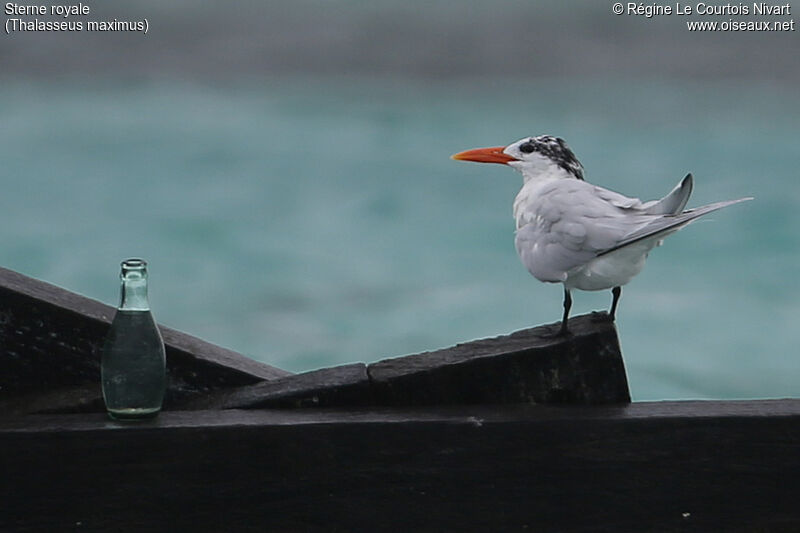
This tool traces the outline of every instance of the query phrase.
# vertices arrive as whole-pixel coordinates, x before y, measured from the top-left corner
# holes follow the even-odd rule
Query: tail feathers
[[[677,231],[702,216],[726,207],[753,199],[751,196],[734,200],[719,202],[688,210],[676,215],[667,215],[659,218],[628,235],[619,243],[615,246],[597,255],[601,256],[642,241],[650,241],[654,243]],[[691,189],[691,180],[689,185]],[[691,178],[691,174],[687,178]]]
[[[674,189],[663,198],[648,206],[644,211],[649,214],[658,215],[675,215],[681,213],[688,201],[693,189],[693,177],[690,172]]]

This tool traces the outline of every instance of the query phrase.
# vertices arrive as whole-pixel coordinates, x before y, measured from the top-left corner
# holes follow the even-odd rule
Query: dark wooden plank
[[[430,405],[452,403],[572,403],[594,404],[630,402],[628,385],[616,330],[605,312],[573,317],[570,321],[571,335],[564,337],[552,337],[559,324],[554,324],[518,331],[510,335],[469,342],[446,349],[382,361],[367,366],[377,404],[385,405]]]
[[[186,410],[209,409],[247,409],[269,407],[315,407],[353,405],[372,405],[366,364],[360,363],[340,366],[316,370],[247,386],[228,389],[222,389],[194,398],[182,404],[178,404],[175,408]]]
[[[180,531],[446,531],[733,531],[784,532],[800,530],[800,400],[747,402],[663,402],[601,407],[508,405],[369,410],[281,410],[166,412],[153,421],[122,425],[98,415],[31,416],[0,422],[0,531],[141,531],[150,529]]]
[[[0,398],[0,418],[31,414],[54,413],[93,413],[105,412],[105,406],[102,394],[100,382],[55,389],[48,391],[37,391],[20,394],[10,395]]]
[[[72,389],[92,383],[99,383],[99,364],[102,345],[115,311],[113,307],[0,267],[0,403],[19,395]],[[239,386],[284,376],[290,373],[255,361],[239,354],[166,327],[159,325],[166,345],[170,381],[166,403],[190,395],[222,387]]]
[[[181,409],[221,409],[290,406],[294,407],[325,406],[430,405],[516,403],[577,403],[588,404],[625,403],[630,401],[627,381],[615,327],[602,312],[572,318],[573,335],[552,338],[553,325],[519,331],[509,335],[469,342],[445,349],[389,359],[367,365],[348,365],[280,378],[271,382],[218,391],[179,405]]]

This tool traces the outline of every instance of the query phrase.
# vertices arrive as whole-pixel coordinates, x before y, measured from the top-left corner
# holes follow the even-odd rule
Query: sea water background
[[[756,76],[721,79],[624,75],[518,77],[512,69],[483,76],[465,74],[439,77],[404,71],[399,75],[362,68],[346,74],[311,68],[272,76],[228,76],[210,82],[202,76],[85,76],[82,62],[58,76],[40,75],[9,55],[0,57],[20,72],[0,84],[0,265],[116,305],[119,260],[136,255],[150,262],[151,302],[158,321],[293,372],[418,352],[557,320],[561,312],[561,288],[539,283],[527,273],[514,253],[511,204],[522,179],[508,168],[451,161],[448,155],[467,148],[508,143],[529,134],[552,133],[566,138],[586,168],[589,181],[645,200],[665,194],[690,170],[697,182],[690,206],[752,195],[755,201],[716,213],[679,233],[653,252],[643,273],[623,290],[618,326],[634,399],[798,396],[800,331],[798,125],[795,84]],[[574,314],[609,306],[610,293],[576,293]]]

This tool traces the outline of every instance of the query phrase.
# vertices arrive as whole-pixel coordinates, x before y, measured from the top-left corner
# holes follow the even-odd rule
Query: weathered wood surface
[[[609,406],[475,406],[345,411],[331,409],[165,412],[158,419],[138,424],[116,424],[100,414],[30,416],[0,422],[0,530],[5,531],[410,531],[709,532],[800,532],[800,400],[741,402],[664,402]]]
[[[631,402],[620,348],[615,328],[605,312],[571,318],[572,336],[555,338],[551,334],[559,325],[548,325],[519,331],[508,335],[468,342],[450,348],[389,359],[366,365],[361,363],[298,374],[254,385],[218,390],[175,406],[181,409],[217,409],[295,406],[391,406],[520,403],[561,403],[602,404]]]
[[[71,407],[57,399],[58,391],[63,391],[64,397],[87,406],[97,399],[98,387],[91,393],[91,385],[100,383],[99,365],[102,346],[115,311],[113,307],[0,267],[0,405],[8,401],[22,409],[25,405],[15,400],[23,395],[51,394],[54,409]],[[289,375],[290,373],[255,361],[239,354],[166,327],[159,326],[166,345],[168,363],[169,387],[166,404],[178,399],[222,387],[239,386]],[[75,398],[80,390],[87,391],[88,397]]]
[[[518,331],[510,335],[463,343],[451,348],[399,358],[387,359],[367,366],[376,403],[380,405],[424,405],[498,403],[569,403],[595,404],[630,402],[628,385],[615,326],[605,312],[573,317],[570,321],[571,334],[566,337],[552,337],[559,325],[553,324]]]
[[[242,387],[222,389],[192,398],[186,402],[178,403],[175,408],[180,410],[219,409],[246,409],[270,407],[313,407],[359,405],[373,405],[368,374],[366,365],[361,362],[297,374],[279,379]]]

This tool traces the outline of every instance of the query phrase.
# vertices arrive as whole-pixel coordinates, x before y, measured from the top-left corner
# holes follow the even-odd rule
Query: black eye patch
[[[519,146],[519,150],[524,153],[532,153],[535,148],[532,142],[526,142]]]

